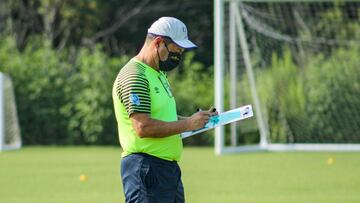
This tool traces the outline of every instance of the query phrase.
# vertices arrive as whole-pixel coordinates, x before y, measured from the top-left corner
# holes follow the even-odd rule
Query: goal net
[[[253,104],[256,119],[242,122],[216,130],[216,145],[217,153],[237,151],[260,150],[360,150],[360,6],[360,1],[328,1],[324,0],[312,1],[289,1],[283,0],[263,1],[259,0],[245,1],[230,0],[226,1],[215,1],[219,7],[215,9],[215,62],[216,104],[218,108],[225,110],[248,104]]]
[[[21,142],[20,131],[17,114],[16,107],[14,92],[12,83],[11,78],[0,72],[0,151],[4,150],[17,149],[21,147]]]

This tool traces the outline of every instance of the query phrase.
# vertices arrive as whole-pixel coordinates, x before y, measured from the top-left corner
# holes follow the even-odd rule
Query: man
[[[180,169],[177,163],[180,159],[182,151],[182,140],[179,134],[183,132],[202,128],[212,115],[216,115],[218,112],[204,111],[197,112],[190,117],[182,117],[177,115],[175,101],[171,91],[170,86],[164,71],[170,71],[178,65],[185,50],[197,47],[188,38],[186,25],[176,18],[168,17],[162,17],[153,23],[149,29],[145,42],[140,52],[123,67],[116,78],[113,89],[113,97],[120,142],[123,149],[121,168],[123,187],[127,203],[143,202],[172,203],[184,202],[184,194]]]

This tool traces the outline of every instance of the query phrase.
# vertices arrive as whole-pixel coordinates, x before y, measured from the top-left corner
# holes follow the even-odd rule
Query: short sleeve
[[[135,112],[146,113],[150,114],[151,110],[151,103],[150,94],[149,83],[144,74],[139,73],[135,72],[133,73],[129,73],[120,75],[117,79],[117,94],[120,100],[124,105],[129,116]]]

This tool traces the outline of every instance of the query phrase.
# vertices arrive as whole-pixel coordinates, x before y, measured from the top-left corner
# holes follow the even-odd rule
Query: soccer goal
[[[215,105],[219,111],[224,111],[248,104],[253,104],[255,118],[215,129],[215,150],[217,154],[248,151],[269,150],[279,151],[286,150],[306,150],[317,151],[321,150],[354,151],[360,151],[360,0],[348,1],[308,0],[297,1],[288,0],[214,0],[215,66]]]
[[[0,151],[6,150],[17,149],[21,148],[21,141],[19,124],[18,120],[15,100],[14,91],[12,83],[11,78],[0,72]]]

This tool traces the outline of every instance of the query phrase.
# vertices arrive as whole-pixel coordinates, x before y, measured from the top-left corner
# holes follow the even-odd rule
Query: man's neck
[[[147,49],[146,47],[143,47],[139,53],[134,57],[137,59],[146,64],[152,68],[157,71],[159,71],[158,66],[156,63],[156,59],[150,54],[148,53],[150,53]]]

